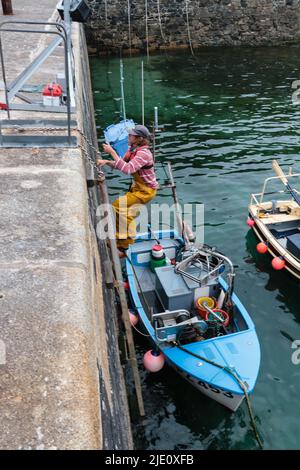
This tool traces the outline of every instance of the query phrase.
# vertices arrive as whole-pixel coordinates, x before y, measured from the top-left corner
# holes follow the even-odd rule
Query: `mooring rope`
[[[187,31],[188,37],[191,53],[194,57],[194,52],[192,42],[190,31],[189,14],[188,5],[188,1],[190,0],[185,0],[186,8],[186,13]]]
[[[148,61],[149,59],[149,39],[148,22],[148,0],[145,0],[145,16],[146,34],[146,39],[147,55]]]
[[[107,23],[108,17],[108,13],[107,0],[105,0],[104,4],[105,10],[105,20]]]
[[[128,39],[129,45],[130,57],[132,54],[132,48],[131,43],[132,45],[131,36],[131,9],[130,0],[128,0]]]
[[[161,35],[164,42],[165,44],[166,42],[166,40],[163,32],[162,25],[161,17],[160,4],[160,0],[157,0],[157,4],[158,18],[160,29]]]
[[[217,363],[199,355],[181,346],[179,342],[175,340],[174,345],[183,351],[201,360],[221,369],[228,373],[236,380],[243,391],[246,401],[250,418],[251,423],[254,433],[257,442],[260,448],[263,449],[263,444],[258,432],[256,425],[255,420],[250,401],[246,386],[242,379],[238,375],[231,367],[223,366]]]

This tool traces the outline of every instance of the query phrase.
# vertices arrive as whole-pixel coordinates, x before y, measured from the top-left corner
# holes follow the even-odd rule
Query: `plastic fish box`
[[[186,309],[190,309],[193,303],[194,295],[193,291],[191,291],[182,278],[182,277],[174,272],[174,266],[168,266],[164,267],[156,268],[156,289],[162,302],[165,309],[170,310]]]

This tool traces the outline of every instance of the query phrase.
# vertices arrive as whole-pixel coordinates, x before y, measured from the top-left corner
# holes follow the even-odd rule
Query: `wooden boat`
[[[246,394],[252,394],[256,383],[260,365],[260,347],[254,325],[247,311],[233,291],[234,269],[230,260],[214,249],[207,246],[197,248],[192,243],[188,248],[181,237],[174,231],[159,231],[159,232],[140,233],[127,251],[126,270],[129,286],[130,302],[149,336],[150,341],[155,350],[162,353],[167,363],[189,382],[204,394],[233,411],[237,410]],[[153,269],[152,260],[153,246],[156,242],[163,251],[168,264]],[[221,275],[228,265],[228,282]]]
[[[273,161],[273,168],[278,176],[268,178],[264,181],[262,192],[257,194],[252,194],[249,209],[249,214],[248,225],[252,227],[260,242],[257,248],[261,253],[269,252],[273,258],[272,263],[273,267],[278,270],[284,269],[300,280],[300,193],[295,189],[290,186],[290,181],[299,180],[300,174],[293,173],[285,175],[276,161]],[[286,188],[284,191],[269,192],[269,183],[278,180],[282,181]],[[292,197],[287,199],[287,192]]]

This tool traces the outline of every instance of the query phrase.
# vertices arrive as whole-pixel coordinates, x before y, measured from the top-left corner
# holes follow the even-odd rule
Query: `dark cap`
[[[141,137],[149,139],[151,136],[151,135],[148,129],[143,125],[136,125],[133,129],[129,130],[128,133],[130,135]]]

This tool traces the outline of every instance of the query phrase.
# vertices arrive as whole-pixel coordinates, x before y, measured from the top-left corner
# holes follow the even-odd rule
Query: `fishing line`
[[[132,55],[131,42],[131,9],[130,0],[128,0],[128,38],[129,46],[130,56]]]
[[[146,35],[146,40],[147,54],[147,58],[149,62],[149,39],[148,22],[148,0],[145,0],[145,17]]]
[[[105,20],[107,23],[108,17],[108,13],[107,0],[105,0],[104,4],[105,8]]]
[[[188,6],[188,1],[190,0],[185,0],[186,8],[186,15],[187,31],[189,43],[192,56],[194,56],[194,52],[192,42],[190,31],[189,15]]]
[[[160,0],[157,0],[157,4],[158,18],[160,29],[161,35],[164,42],[166,45],[166,40],[163,32],[162,25],[161,17],[160,4]]]

